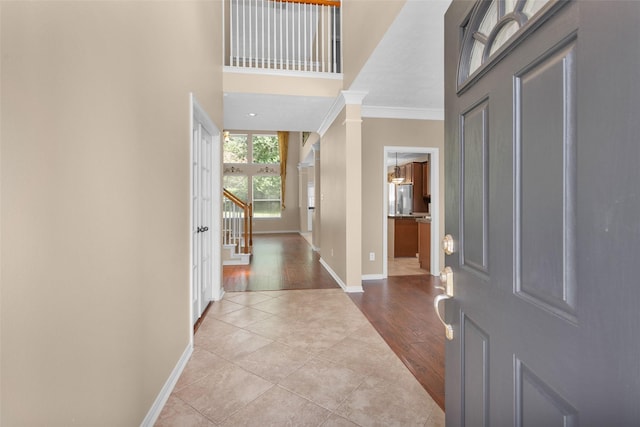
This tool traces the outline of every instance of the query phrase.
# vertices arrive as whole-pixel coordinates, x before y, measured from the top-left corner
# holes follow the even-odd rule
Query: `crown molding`
[[[363,100],[368,93],[368,91],[348,90],[344,90],[340,93],[344,99],[346,105],[361,105]]]
[[[380,118],[403,119],[428,120],[444,120],[444,109],[414,108],[404,107],[374,106],[362,105],[362,118]]]
[[[368,93],[368,91],[353,91],[343,90],[335,99],[331,107],[322,122],[317,132],[322,137],[324,135],[339,114],[346,105],[361,105],[363,100]]]

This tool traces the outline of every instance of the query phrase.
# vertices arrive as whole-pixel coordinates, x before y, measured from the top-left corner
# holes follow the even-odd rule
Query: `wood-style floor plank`
[[[311,247],[303,237],[296,233],[254,235],[253,242],[253,252],[251,264],[246,266],[242,265],[238,266],[233,265],[223,266],[223,285],[225,290],[231,292],[244,291],[290,290],[299,289],[316,289],[339,288],[339,286],[333,278],[322,266],[319,261],[319,254],[313,251]]]
[[[432,302],[437,292],[434,288],[438,278],[425,274],[418,275],[390,277],[384,280],[363,282],[364,293],[350,294],[351,298],[383,338],[418,380],[440,407],[444,409],[444,330],[434,312]],[[339,286],[319,262],[319,256],[299,234],[254,235],[253,259],[250,266],[224,266],[224,290],[229,291],[252,291],[338,288]]]
[[[444,371],[445,343],[444,330],[433,309],[433,300],[437,292],[434,287],[439,280],[429,275],[388,277],[384,280],[369,281],[363,282],[364,294],[350,294],[351,298],[393,350],[414,375],[441,408],[444,409]]]

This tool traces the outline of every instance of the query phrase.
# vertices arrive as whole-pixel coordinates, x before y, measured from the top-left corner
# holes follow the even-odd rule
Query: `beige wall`
[[[346,143],[346,130],[343,124],[346,116],[344,108],[323,136],[321,142],[320,157],[321,179],[321,228],[320,234],[321,250],[321,257],[340,278],[345,283],[347,275],[346,259],[346,200],[347,196],[345,183],[347,163],[345,147]]]
[[[342,88],[342,79],[334,77],[320,77],[317,75],[307,77],[301,76],[288,76],[272,74],[266,74],[262,71],[253,72],[243,70],[242,72],[229,70],[223,73],[223,77],[224,91],[231,93],[244,93],[288,95],[293,96],[312,96],[333,98]]]
[[[362,196],[362,275],[378,275],[383,273],[383,223],[387,220],[383,214],[384,198],[383,177],[385,173],[384,168],[384,146],[401,146],[432,147],[439,148],[439,187],[440,191],[439,204],[439,224],[440,236],[438,241],[443,237],[444,223],[444,121],[384,119],[364,118],[362,128],[363,151],[362,174],[363,189]],[[369,252],[376,252],[376,261],[369,261]],[[441,264],[445,254],[440,255]],[[440,271],[441,265],[436,271]]]
[[[348,89],[389,27],[407,0],[344,0],[341,9],[343,23],[342,28],[343,32],[342,36],[344,88]]]
[[[0,423],[5,426],[139,425],[189,342],[189,94],[192,90],[220,127],[222,121],[220,2],[50,2],[1,2],[1,152],[1,237],[2,411]]]
[[[361,244],[362,192],[362,176],[361,155],[362,151],[361,126],[361,106],[357,104],[347,104],[322,138],[321,159],[321,257],[340,279],[347,292],[362,292]]]

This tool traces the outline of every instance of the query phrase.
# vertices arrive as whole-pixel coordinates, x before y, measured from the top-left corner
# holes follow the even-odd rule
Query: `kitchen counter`
[[[427,217],[418,217],[416,218],[416,222],[421,223],[431,223],[431,217],[429,216]]]
[[[406,218],[410,219],[412,218],[418,220],[424,220],[430,222],[431,222],[431,217],[429,214],[419,213],[415,213],[413,214],[390,214],[389,213],[388,218],[393,219],[402,219]]]
[[[421,226],[430,228],[431,216],[429,213],[419,212],[409,214],[388,214],[388,255],[390,258],[401,257],[414,257],[418,255],[419,237],[418,228]]]

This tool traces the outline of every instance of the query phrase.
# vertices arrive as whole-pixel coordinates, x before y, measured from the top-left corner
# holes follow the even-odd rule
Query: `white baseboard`
[[[369,274],[367,275],[363,275],[362,278],[363,281],[372,280],[380,280],[385,279],[385,276],[381,274]]]
[[[295,233],[299,234],[301,230],[287,230],[267,231],[255,231],[254,229],[253,234],[255,235],[274,234],[288,234]]]
[[[214,289],[214,292],[212,296],[212,301],[220,301],[222,300],[225,293],[224,289],[221,285],[219,288],[220,289]]]
[[[222,261],[223,265],[248,265],[250,264],[251,254],[234,254],[229,258],[228,258]]]
[[[186,348],[157,397],[141,424],[141,427],[152,427],[155,423],[175,386],[193,351],[193,344],[189,343]]]
[[[345,292],[350,293],[356,293],[365,292],[361,285],[359,286],[347,286],[333,270],[324,260],[323,258],[320,258],[320,263],[329,273]]]

